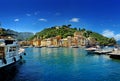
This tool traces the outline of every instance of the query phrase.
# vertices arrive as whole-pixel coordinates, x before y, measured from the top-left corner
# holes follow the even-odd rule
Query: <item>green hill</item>
[[[113,38],[109,38],[105,37],[102,35],[98,33],[90,31],[91,30],[87,30],[83,28],[81,30],[79,27],[79,29],[71,27],[70,26],[72,25],[64,25],[60,26],[56,26],[48,28],[45,29],[41,31],[36,33],[35,35],[28,39],[31,40],[35,38],[42,39],[50,38],[51,37],[55,37],[59,35],[60,36],[62,37],[60,38],[66,38],[68,36],[74,36],[74,33],[77,32],[81,32],[84,38],[85,36],[86,40],[87,38],[91,38],[96,40],[100,45],[112,45],[116,44],[116,40]]]
[[[68,36],[73,36],[74,32],[78,30],[75,28],[70,28],[70,26],[62,25],[64,26],[59,27],[61,26],[56,26],[49,28],[47,28],[40,32],[39,32],[35,34],[39,37],[47,38],[54,37],[58,35],[59,35],[63,38],[67,37]]]

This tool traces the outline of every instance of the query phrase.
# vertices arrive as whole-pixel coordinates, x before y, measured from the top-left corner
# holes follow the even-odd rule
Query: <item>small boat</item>
[[[42,46],[35,46],[35,48],[42,48]]]
[[[90,47],[85,49],[86,50],[88,54],[90,54],[95,53],[93,52],[97,50],[98,49],[94,47]]]
[[[98,49],[94,47],[89,47],[91,48],[87,48],[84,50],[89,51],[94,51]]]
[[[107,46],[102,48],[99,46],[95,46],[97,47],[92,47],[85,49],[88,53],[99,54],[105,54],[110,53],[114,50],[112,48]]]
[[[50,48],[59,48],[59,46],[51,45],[46,47]]]
[[[104,54],[111,53],[113,51],[111,50],[97,50],[93,52],[96,54]]]
[[[75,45],[73,46],[69,46],[72,48],[79,48],[79,47]]]
[[[112,52],[113,50],[113,48],[106,46],[102,48],[98,48],[100,49],[94,51],[93,53],[98,54],[107,54]]]
[[[11,39],[0,39],[0,68],[4,67],[17,62],[18,61],[23,58],[23,54],[25,54],[25,50],[22,48],[20,48],[18,43],[17,40]]]
[[[114,48],[114,50],[110,53],[107,54],[110,55],[110,58],[120,59],[120,49]]]

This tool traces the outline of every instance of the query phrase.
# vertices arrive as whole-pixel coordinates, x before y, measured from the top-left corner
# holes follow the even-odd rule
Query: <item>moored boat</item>
[[[17,41],[13,39],[0,39],[0,68],[5,67],[3,66],[7,66],[18,61],[23,58],[23,56],[22,58],[23,54],[25,54],[25,50],[24,49],[19,47],[19,45]]]
[[[107,54],[110,55],[110,58],[120,59],[120,49],[118,48],[114,48],[112,52]]]
[[[96,54],[104,54],[111,53],[113,51],[111,50],[97,50],[93,52]]]
[[[50,48],[59,48],[59,46],[51,45],[46,47]]]
[[[87,51],[94,51],[98,48],[92,47],[84,49]]]
[[[92,47],[86,48],[85,50],[89,53],[95,53],[93,52],[100,49],[100,47],[98,46],[94,46]]]
[[[35,48],[42,48],[42,46],[35,46]]]
[[[72,45],[74,46],[69,46],[72,48],[80,48],[76,45]]]
[[[95,47],[92,47],[85,49],[88,53],[99,54],[107,54],[112,52],[113,50],[113,48],[106,46],[102,48],[99,46]]]

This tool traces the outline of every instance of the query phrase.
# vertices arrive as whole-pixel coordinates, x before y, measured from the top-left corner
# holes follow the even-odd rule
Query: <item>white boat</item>
[[[59,46],[51,45],[46,47],[50,48],[59,48]]]
[[[90,52],[90,54],[95,52],[96,51],[100,50],[100,46],[96,45],[98,46],[93,46],[85,49],[89,54]]]
[[[91,48],[87,48],[84,50],[89,51],[94,51],[98,49],[95,47],[89,47]]]
[[[78,46],[74,45],[69,47],[73,48],[80,48]]]
[[[99,54],[107,54],[112,52],[113,50],[113,48],[106,46],[102,48],[94,51],[94,53]]]
[[[42,48],[42,46],[35,46],[35,48]]]
[[[13,40],[0,39],[0,68],[1,68],[5,66],[9,65],[18,61],[21,59],[22,59],[23,54],[25,54],[25,50],[24,49],[19,47],[19,45],[16,40],[11,39]]]
[[[104,54],[111,53],[113,51],[111,50],[98,50],[94,51],[94,53],[99,54]]]

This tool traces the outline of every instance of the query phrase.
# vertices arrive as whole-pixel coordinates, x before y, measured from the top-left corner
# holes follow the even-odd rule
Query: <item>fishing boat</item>
[[[10,39],[0,39],[0,68],[7,66],[16,62],[23,58],[23,55],[25,55],[25,51],[22,47],[21,49],[17,41],[18,40]]]

